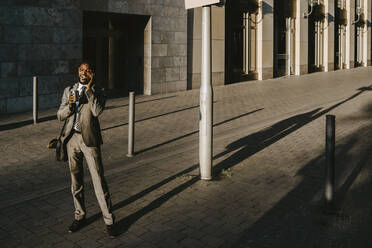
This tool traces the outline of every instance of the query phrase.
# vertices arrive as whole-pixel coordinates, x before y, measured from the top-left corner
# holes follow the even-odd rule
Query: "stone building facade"
[[[184,7],[184,0],[1,0],[0,6],[0,113],[7,113],[23,111],[32,109],[32,77],[37,75],[39,86],[39,108],[46,108],[59,105],[62,90],[67,86],[77,81],[77,65],[84,59],[94,60],[97,67],[97,78],[109,92],[113,93],[120,91],[124,96],[131,88],[142,94],[156,94],[165,92],[187,90],[187,12]],[[123,75],[123,68],[130,68],[125,71],[129,75]],[[94,34],[94,27],[97,27],[97,34]],[[120,43],[125,42],[126,46]]]
[[[371,10],[372,0],[366,0],[237,0],[232,1],[226,0],[224,8],[212,7],[212,62],[213,66],[212,80],[214,85],[254,80],[260,80],[283,76],[298,75],[321,71],[326,72],[341,69],[349,69],[359,66],[369,66],[371,62]],[[193,82],[191,88],[196,88],[200,83],[200,72],[201,8],[190,11],[188,19],[193,19],[193,29],[189,30],[188,46],[193,48],[188,57],[189,63],[193,66],[189,71],[189,78]]]
[[[39,108],[48,108],[59,104],[62,90],[76,81],[77,66],[83,60],[92,61],[96,66],[96,80],[105,88],[108,95],[115,96],[127,95],[130,90],[134,90],[138,94],[158,94],[199,88],[201,75],[201,8],[185,10],[184,0],[0,0],[0,113],[18,112],[32,109],[32,77],[37,75],[39,82]],[[261,80],[269,78],[343,69],[350,69],[356,66],[369,66],[371,61],[371,0],[226,0],[224,5],[212,7],[212,82],[213,86],[252,80]]]

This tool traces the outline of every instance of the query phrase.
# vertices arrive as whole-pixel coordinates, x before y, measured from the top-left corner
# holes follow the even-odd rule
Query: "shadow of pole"
[[[354,241],[366,240],[370,240],[370,234],[368,227],[370,224],[370,220],[364,222],[366,225],[365,233],[362,238],[359,233],[355,234],[355,226],[360,224],[356,221],[352,230],[342,222],[345,218],[349,221],[349,214],[354,214],[355,209],[358,216],[362,216],[359,211],[366,206],[361,206],[361,202],[365,203],[370,201],[366,195],[353,196],[352,199],[358,199],[359,202],[353,203],[354,207],[347,213],[340,211],[335,212],[335,215],[324,215],[322,211],[325,205],[324,190],[324,178],[320,175],[325,172],[325,151],[303,166],[297,174],[303,177],[300,183],[287,193],[271,208],[260,218],[247,229],[242,232],[239,238],[232,247],[245,247],[249,244],[253,247],[258,244],[268,247],[370,247],[366,245],[362,246],[355,245]],[[343,203],[353,184],[363,169],[369,165],[372,157],[370,152],[372,145],[364,146],[363,149],[358,149],[358,153],[353,153],[352,148],[357,147],[362,142],[372,143],[364,140],[372,136],[372,132],[368,130],[368,135],[362,132],[363,129],[371,130],[371,124],[350,134],[344,139],[344,143],[336,146],[337,174],[340,182],[341,176],[345,174],[346,178],[340,187],[336,187],[336,195],[337,209],[341,209]],[[351,194],[368,191],[369,194],[371,191],[370,183],[372,179],[366,180],[364,179],[363,183],[358,185],[359,189],[355,190]],[[337,238],[342,237],[348,237],[353,236],[353,241],[351,246],[339,244]],[[361,185],[364,185],[364,191],[360,191]],[[259,235],[265,232],[265,237]],[[345,244],[345,239],[341,243]],[[372,217],[369,213],[368,218]],[[360,199],[366,199],[364,202]],[[367,174],[371,175],[371,171]]]
[[[150,212],[158,208],[170,199],[180,193],[194,184],[200,180],[200,178],[198,177],[193,177],[193,178],[182,184],[178,186],[172,190],[166,193],[158,198],[154,200],[143,208],[128,216],[120,220],[117,224],[118,235],[125,233],[136,221]]]
[[[339,206],[343,203],[347,193],[364,167],[366,166],[369,159],[370,159],[371,155],[369,152],[366,152],[361,158],[358,163],[353,169],[348,177],[342,185],[337,191],[335,195],[336,195],[336,205]],[[371,146],[366,150],[370,150]]]
[[[143,122],[144,121],[153,119],[164,116],[180,112],[192,109],[197,108],[200,106],[198,105],[196,106],[194,106],[178,110],[162,114],[153,116],[139,120],[136,120],[135,123]],[[101,129],[103,131],[109,130],[115,128],[117,128],[123,126],[128,125],[128,121],[127,123],[125,123],[117,125],[114,126]]]
[[[250,139],[257,145],[256,141],[259,143],[257,147],[252,149],[243,148],[228,158],[222,161],[213,167],[214,174],[221,172],[223,169],[230,168],[234,166],[241,161],[260,151],[307,124],[346,102],[360,95],[364,91],[361,91],[348,98],[316,114],[314,114],[320,110],[320,108],[314,110],[307,113],[298,115],[279,122],[273,125],[271,129],[261,131],[238,140],[229,145],[231,151],[238,149]],[[158,208],[167,201],[176,195],[180,193],[200,180],[200,177],[195,177],[180,185],[156,199],[141,209],[117,222],[118,234],[125,233],[136,221],[153,210]],[[144,196],[150,192],[173,180],[178,176],[191,171],[197,168],[198,164],[196,164],[181,172],[176,174],[149,188],[144,190],[137,194],[113,206],[114,209],[118,209]],[[94,222],[101,214],[97,214],[87,219],[88,223]]]
[[[160,182],[132,196],[125,200],[113,205],[112,209],[115,210],[119,209],[141,198],[155,190],[168,183],[181,176],[191,172],[199,167],[199,164],[196,164],[192,166],[163,180]],[[262,108],[263,109],[259,109],[243,114],[221,122],[214,125],[215,126],[221,125],[228,122],[256,112],[264,109]],[[100,214],[95,214],[87,219],[87,224],[93,223],[96,220],[102,215]],[[166,142],[169,143],[179,139],[183,138],[198,132],[199,131],[196,131]],[[163,143],[156,146],[157,147],[162,145],[165,143]],[[155,147],[151,147],[151,149],[154,149]]]
[[[156,148],[160,147],[164,145],[169,144],[178,140],[180,140],[184,138],[198,133],[200,131],[193,131],[193,132],[186,134],[170,140],[160,143],[155,145],[138,151],[136,154],[142,153]],[[264,109],[265,108],[261,108],[247,113],[242,114],[226,120],[220,122],[213,125],[213,127],[216,127],[222,125],[226,123],[240,118],[254,113],[260,111]]]
[[[29,125],[33,124],[35,122],[32,120],[25,120],[27,121],[16,122],[3,125],[0,125],[0,131],[10,130],[18,128]],[[54,115],[53,116],[49,116],[40,118],[38,119],[38,123],[40,123],[52,120],[56,120],[58,116]]]
[[[309,240],[309,233],[317,223],[314,223],[314,211],[310,203],[316,194],[324,189],[324,185],[323,181],[317,181],[312,175],[319,175],[319,172],[324,172],[325,154],[324,152],[313,159],[302,167],[297,174],[302,176],[303,180],[293,189],[287,193],[268,211],[247,229],[240,234],[240,237],[232,247],[244,247],[249,242],[256,244],[263,244],[268,247],[321,247],[313,244],[314,240]],[[336,148],[337,152],[337,156],[347,154],[358,140],[352,139],[345,144]],[[261,233],[266,233],[265,238],[259,235]],[[306,207],[302,206],[304,204],[308,205]],[[315,214],[320,212],[318,209]],[[295,229],[296,226],[301,228]],[[309,246],[305,245],[312,244]]]
[[[222,153],[229,153],[240,148],[240,150],[215,166],[214,167],[214,174],[218,174],[222,171],[230,168],[254,154],[275,143],[286,136],[324,115],[343,104],[353,99],[362,94],[364,90],[360,90],[360,91],[346,99],[318,113],[317,113],[321,108],[318,108],[314,110],[307,113],[288,118],[275,124],[267,130],[260,131],[238,140],[232,143],[227,146],[228,150]]]
[[[166,96],[168,97],[163,97],[149,100],[141,101],[136,101],[135,105],[140,104],[150,102],[162,100],[177,97],[175,96]],[[125,104],[123,105],[109,106],[105,107],[105,110],[115,109],[118,108],[125,107],[129,106],[129,104]]]
[[[32,119],[18,122],[9,123],[9,124],[0,125],[0,131],[10,130],[22,127],[33,124],[34,123]],[[165,97],[149,100],[137,102],[135,103],[138,104],[162,100],[177,97],[175,96],[168,96],[166,97]],[[40,118],[38,120],[39,123],[57,119],[57,116],[55,115],[51,115],[53,116],[48,116]],[[105,107],[105,110],[113,109],[128,106],[128,104],[127,104],[123,105],[117,106],[111,106]],[[109,129],[125,125],[129,124],[127,123],[120,125],[109,128],[106,128]],[[153,117],[153,118],[161,116],[161,115]],[[103,131],[106,130],[106,129],[102,129]],[[152,118],[147,118],[150,119]],[[146,120],[148,119],[143,119]],[[144,120],[139,120],[142,121]]]

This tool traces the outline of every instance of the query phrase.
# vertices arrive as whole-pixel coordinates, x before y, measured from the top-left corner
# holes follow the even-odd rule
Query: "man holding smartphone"
[[[69,232],[76,232],[85,225],[86,212],[84,198],[84,180],[83,159],[85,159],[92,178],[95,192],[109,236],[114,237],[114,217],[111,210],[111,202],[110,195],[106,181],[105,182],[100,146],[103,144],[102,139],[98,116],[103,112],[105,104],[105,97],[102,90],[98,89],[94,82],[94,73],[92,65],[87,62],[83,62],[78,69],[79,82],[75,83],[72,87],[67,87],[64,91],[61,104],[57,113],[58,120],[62,121],[67,120],[67,122],[61,138],[63,142],[67,141],[66,145],[72,184],[71,188],[75,210],[74,220],[69,228]]]

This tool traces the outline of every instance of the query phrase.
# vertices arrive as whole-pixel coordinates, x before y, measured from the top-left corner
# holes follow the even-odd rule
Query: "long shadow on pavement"
[[[135,123],[141,122],[152,119],[168,115],[184,111],[192,109],[197,108],[200,106],[198,105],[194,106],[193,106],[186,108],[185,108],[178,110],[173,111],[162,114],[157,115],[145,118],[144,119],[136,120]],[[125,123],[124,123],[110,127],[104,128],[101,130],[104,131],[119,127],[123,126],[128,125],[128,122],[127,122]],[[213,102],[216,103],[216,102],[217,101]]]
[[[33,121],[34,120],[30,119],[28,120],[10,123],[8,124],[0,125],[0,131],[10,130],[22,127],[33,124]],[[175,96],[168,96],[166,97],[165,97],[149,100],[142,101],[136,102],[136,106],[138,104],[156,101],[172,98],[177,97]],[[39,123],[52,120],[56,120],[57,116],[55,115],[51,115],[53,116],[48,116],[37,119]],[[128,104],[123,105],[108,106],[104,108],[106,109],[113,109],[128,106]],[[127,123],[124,124],[104,129],[103,130],[103,131],[109,129],[125,125],[129,124]],[[177,111],[176,111],[174,112],[179,112]],[[151,118],[156,118],[154,117],[153,117]],[[149,118],[147,119],[152,119],[150,118]],[[146,119],[145,119],[143,120],[148,120]],[[142,120],[141,120],[139,121],[144,121]]]
[[[10,130],[18,128],[29,125],[34,123],[33,120],[24,120],[26,121],[17,122],[1,125],[0,126],[0,131]],[[43,117],[38,119],[38,121],[39,123],[52,120],[56,120],[57,118],[56,114],[51,116]]]
[[[162,100],[177,97],[173,95],[171,96],[170,96],[159,98],[149,100],[141,101],[136,101],[135,103],[136,105],[139,104],[150,102]],[[122,105],[117,105],[109,106],[105,107],[106,111],[108,109],[113,109],[129,106],[129,104],[124,104]]]
[[[320,112],[320,107],[314,110],[306,113],[294,116],[279,122],[268,128],[242,138],[228,145],[226,151],[223,152],[216,156],[217,158],[236,150],[241,149],[212,168],[216,174],[217,174],[224,170],[232,167],[254,154],[275,143],[295,131],[322,116],[341,105],[353,99],[362,94],[364,90],[360,90],[350,97]]]
[[[240,148],[240,150],[213,167],[214,174],[219,174],[222,170],[230,168],[254,154],[273,144],[293,132],[320,117],[339,106],[353,99],[361,94],[365,90],[360,90],[360,91],[348,98],[320,112],[318,108],[312,111],[292,117],[277,123],[268,129],[265,129],[238,140],[227,146],[227,151],[231,152]],[[197,176],[180,185],[156,199],[143,208],[117,222],[117,227],[120,234],[124,233],[139,219],[148,213],[158,208],[167,201],[183,191],[200,180]],[[158,187],[155,185],[121,202],[115,205],[113,209],[118,209],[118,206],[123,207],[129,203],[129,199],[134,200],[144,196],[144,195]],[[162,181],[167,183],[183,173],[181,172]],[[197,169],[198,163],[183,171],[184,173]],[[98,215],[90,217],[89,219],[94,222]],[[221,154],[215,156],[220,158]],[[165,184],[163,183],[159,183],[160,186]],[[229,153],[225,151],[223,154]]]
[[[324,189],[325,153],[320,155],[302,167],[296,175],[302,178],[301,182],[285,195],[267,212],[255,223],[240,234],[240,239],[230,247],[301,247],[305,248],[352,247],[371,247],[372,243],[370,239],[370,224],[372,220],[372,215],[370,209],[372,204],[368,196],[372,193],[370,176],[350,192],[351,187],[364,168],[368,170],[367,175],[372,175],[372,169],[370,165],[372,161],[372,156],[370,152],[372,148],[372,142],[368,142],[372,139],[371,124],[349,135],[342,144],[336,146],[336,194],[335,199],[337,211],[330,214],[325,210]],[[343,205],[354,205],[345,211]],[[361,143],[368,144],[362,149],[358,148]],[[344,201],[348,197],[354,200],[349,202]],[[359,203],[354,203],[355,199]]]
[[[181,176],[191,172],[197,168],[198,168],[199,164],[196,164],[174,175],[169,177],[154,185],[132,196],[125,200],[114,205],[113,206],[113,210],[116,210],[121,208],[141,198],[164,185]],[[234,117],[220,122],[214,125],[214,126],[218,126],[226,123],[257,112],[263,110],[263,108],[262,108],[240,115]],[[172,142],[197,133],[199,132],[197,131],[190,133],[176,138],[163,143],[157,145],[146,149],[146,151],[152,149],[153,149],[162,145],[167,144]],[[87,224],[89,224],[93,222],[99,218],[101,214],[97,214],[92,216],[87,219]]]
[[[178,110],[169,112],[167,113],[157,115],[142,119],[138,120],[135,121],[135,123],[141,122],[152,119],[168,115],[184,111],[192,109],[197,108],[200,106],[198,105],[196,106],[194,106]],[[115,128],[123,126],[128,125],[128,122],[127,122],[125,123],[124,123],[110,127],[104,128],[101,130],[104,131],[109,130]]]
[[[178,140],[180,140],[186,137],[191,136],[198,133],[200,131],[194,131],[183,135],[169,140],[155,145],[138,151],[135,153],[138,154],[143,153],[150,150],[160,147],[164,145],[169,144]],[[212,127],[216,127],[224,124],[231,121],[236,120],[243,117],[254,113],[260,111],[264,109],[262,108],[261,108],[250,112],[242,114],[226,120],[220,122],[212,125],[214,126]]]

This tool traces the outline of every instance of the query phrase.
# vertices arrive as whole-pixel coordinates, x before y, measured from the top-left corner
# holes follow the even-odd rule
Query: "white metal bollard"
[[[33,79],[33,118],[34,124],[37,124],[38,122],[38,80],[36,76],[34,76]]]
[[[129,94],[129,111],[128,130],[128,152],[127,157],[133,157],[134,155],[134,135],[135,127],[134,123],[135,119],[135,94],[132,90]]]

